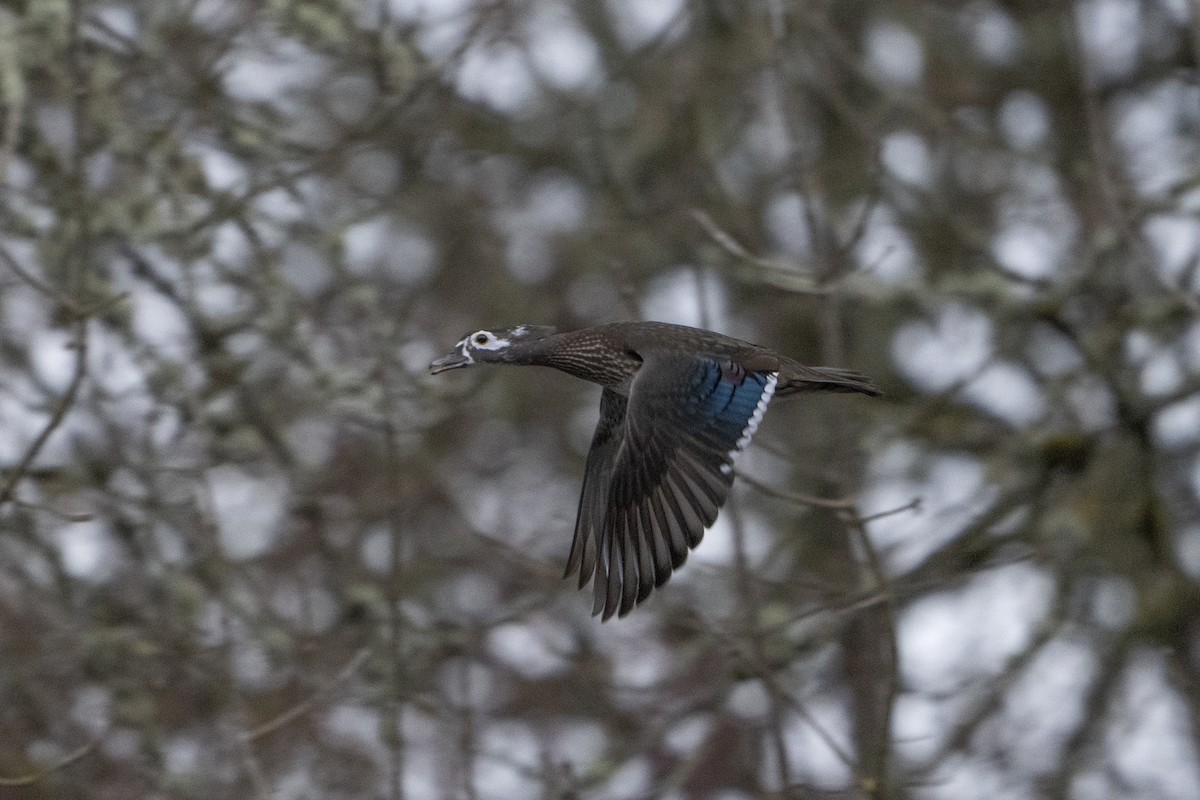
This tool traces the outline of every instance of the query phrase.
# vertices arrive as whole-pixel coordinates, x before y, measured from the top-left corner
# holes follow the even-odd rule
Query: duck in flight
[[[573,541],[567,561],[565,577],[578,573],[580,589],[594,576],[593,614],[624,616],[668,580],[713,523],[733,484],[733,461],[749,443],[772,399],[812,391],[855,392],[877,397],[881,391],[864,375],[847,369],[805,366],[770,349],[706,330],[658,322],[624,322],[563,333],[549,326],[526,325],[475,331],[457,343],[453,352],[429,365],[433,374],[480,364],[535,365],[551,367],[602,386],[600,417],[587,458]]]

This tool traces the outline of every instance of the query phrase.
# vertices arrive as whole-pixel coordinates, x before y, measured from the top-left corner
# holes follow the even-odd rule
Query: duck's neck
[[[571,375],[613,389],[627,387],[630,380],[642,363],[639,358],[625,349],[602,329],[586,329],[554,334],[541,342],[530,363],[552,367]]]

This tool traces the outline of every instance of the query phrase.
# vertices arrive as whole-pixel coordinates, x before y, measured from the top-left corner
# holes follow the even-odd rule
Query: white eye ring
[[[460,343],[461,349],[465,356],[470,351],[486,350],[491,351],[497,351],[508,347],[511,343],[510,339],[500,338],[491,331],[481,330],[471,334]]]

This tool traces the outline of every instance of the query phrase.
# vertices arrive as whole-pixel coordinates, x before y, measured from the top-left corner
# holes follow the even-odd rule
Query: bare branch
[[[0,507],[12,499],[17,486],[31,466],[52,434],[59,428],[76,402],[81,387],[87,375],[88,341],[86,320],[76,323],[75,334],[75,344],[76,356],[71,380],[65,392],[59,400],[46,424],[29,445],[15,466],[8,472],[0,486]]]
[[[74,764],[89,755],[100,743],[101,739],[97,738],[89,741],[55,763],[41,770],[27,775],[9,778],[0,776],[0,787],[21,787],[34,785],[44,780],[48,777]]]
[[[332,677],[318,688],[312,695],[277,716],[241,735],[243,741],[250,742],[279,730],[298,718],[310,712],[328,700],[335,690],[354,676],[371,653],[371,648],[363,647]]]

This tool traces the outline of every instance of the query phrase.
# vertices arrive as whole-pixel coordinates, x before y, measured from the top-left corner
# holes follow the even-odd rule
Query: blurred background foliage
[[[1200,299],[1200,6],[1193,0],[750,0],[110,0],[31,0],[0,4],[0,765],[0,798],[1193,798],[1200,795]],[[560,580],[599,391],[541,370],[482,370],[430,378],[426,365],[469,330],[523,322],[575,327],[622,319],[659,319],[712,327],[814,362],[860,368],[886,388],[885,399],[812,396],[774,406],[745,460],[735,497],[681,573],[628,618],[600,625],[585,594]]]

